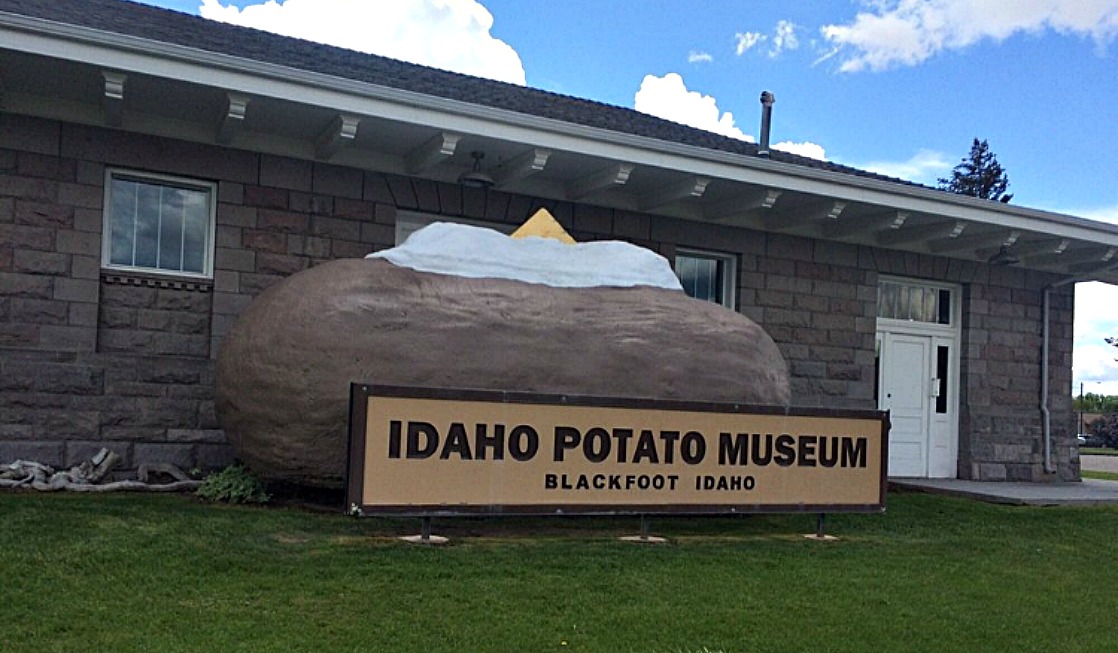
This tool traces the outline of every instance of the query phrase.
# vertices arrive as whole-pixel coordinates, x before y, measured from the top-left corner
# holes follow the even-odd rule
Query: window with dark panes
[[[675,271],[685,292],[691,297],[720,304],[729,308],[734,309],[734,282],[736,275],[733,256],[691,251],[679,251],[675,258]]]

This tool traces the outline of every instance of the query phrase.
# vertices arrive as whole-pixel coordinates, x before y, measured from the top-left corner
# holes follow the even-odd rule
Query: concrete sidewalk
[[[1086,471],[1094,471],[1118,473],[1118,456],[1103,455],[1081,454],[1080,459],[1082,469]]]
[[[903,489],[976,499],[994,503],[1037,506],[1075,506],[1118,505],[1118,481],[1087,479],[1078,483],[1059,482],[1047,483],[1003,482],[985,482],[950,479],[891,479],[890,486]]]

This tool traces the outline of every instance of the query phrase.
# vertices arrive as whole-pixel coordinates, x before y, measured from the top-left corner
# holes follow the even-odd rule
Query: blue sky
[[[761,90],[775,92],[773,141],[797,152],[932,185],[966,154],[974,137],[986,139],[1009,174],[1013,203],[1118,223],[1118,0],[1015,0],[1005,2],[962,0],[492,0],[246,0],[143,0],[147,3],[449,69],[486,76],[644,111],[748,139],[758,134]],[[1106,346],[1103,336],[1118,335],[1118,288],[1078,284],[1074,392],[1083,381],[1089,391],[1118,394],[1118,349]]]

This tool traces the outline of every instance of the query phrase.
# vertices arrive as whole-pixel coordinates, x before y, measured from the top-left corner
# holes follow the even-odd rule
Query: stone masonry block
[[[45,276],[16,273],[10,273],[0,272],[0,296],[51,299],[53,296],[55,279]]]
[[[10,316],[13,321],[38,324],[64,324],[67,320],[69,303],[57,301],[21,298],[12,298],[10,305]]]
[[[321,216],[314,216],[311,221],[310,233],[315,236],[326,237],[357,242],[360,241],[361,224],[355,221]]]
[[[331,247],[331,256],[334,258],[362,258],[373,250],[368,243],[353,242],[341,240],[333,240]]]
[[[251,303],[252,299],[250,295],[230,293],[215,292],[213,298],[213,313],[216,315],[220,314],[231,315],[238,315]]]
[[[338,198],[334,200],[333,214],[336,217],[360,221],[370,221],[374,219],[376,207],[375,203],[358,200],[342,198]]]
[[[22,200],[53,204],[57,203],[59,182],[44,179],[25,177],[13,174],[0,175],[0,196],[9,196],[18,198]]]
[[[624,239],[651,239],[651,217],[646,215],[627,211],[615,211],[613,218],[613,236]]]
[[[318,162],[313,164],[312,179],[312,193],[355,199],[361,199],[363,194],[364,176],[361,170],[353,168],[349,168]]]
[[[261,154],[260,159],[260,185],[268,187],[274,187],[297,191],[310,192],[312,188],[312,163],[308,161],[266,154]]]
[[[385,178],[382,174],[374,172],[364,172],[363,200],[392,205],[394,204],[394,200]]]
[[[223,203],[219,203],[217,208],[216,217],[217,226],[227,226],[245,228],[254,228],[257,226],[258,214],[259,209],[253,206],[246,206]],[[286,206],[280,208],[285,210]]]
[[[257,255],[257,272],[267,274],[276,274],[289,275],[307,268],[308,266],[308,258],[301,256],[297,256],[282,254],[273,254],[265,252],[259,252]]]
[[[361,224],[361,242],[366,243],[375,243],[389,245],[394,245],[395,235],[395,227],[391,225],[365,222]]]
[[[95,256],[101,254],[101,237],[99,233],[93,233],[68,230],[58,230],[57,235],[57,250],[62,253]]]
[[[413,178],[412,183],[416,195],[417,207],[420,211],[431,213],[441,213],[441,208],[439,202],[439,196],[436,183],[427,179]]]
[[[157,292],[155,288],[115,284],[101,284],[101,307],[120,307],[137,308],[153,306],[156,300]]]
[[[227,467],[235,462],[235,458],[233,448],[227,444],[199,444],[196,448],[196,467],[204,471],[221,469]]]
[[[378,223],[395,227],[397,220],[397,210],[395,206],[386,204],[377,204],[375,207],[374,220]]]
[[[242,204],[244,200],[244,184],[226,181],[220,181],[218,187],[218,201],[231,204]]]
[[[486,203],[483,219],[487,221],[505,223],[514,222],[521,223],[533,214],[540,207],[534,203],[532,198],[520,195],[511,195],[507,193],[489,191],[485,199]],[[571,229],[571,224],[563,224],[564,228]],[[553,217],[559,220],[559,216],[553,213]]]
[[[15,150],[33,152],[48,155],[58,155],[60,151],[59,122],[8,113],[2,113],[0,117],[0,147]]]
[[[275,231],[287,233],[303,233],[307,230],[309,223],[309,218],[306,214],[270,209],[259,209],[257,219],[257,228],[262,230]]]
[[[443,215],[458,216],[463,215],[463,187],[457,184],[439,183],[436,186],[438,196],[440,211]]]
[[[225,436],[223,431],[219,429],[168,429],[167,434],[167,438],[169,442],[182,443],[205,443],[220,444],[225,443]]]
[[[15,203],[14,221],[18,224],[48,228],[69,229],[73,227],[75,211],[74,206],[49,202],[21,200],[17,199]]]
[[[41,177],[63,181],[73,182],[76,177],[76,161],[72,159],[65,159],[55,156],[26,152],[18,152],[16,169],[18,174],[33,177]]]
[[[49,252],[55,248],[55,230],[45,227],[33,227],[22,225],[12,225],[0,224],[0,243],[6,243],[20,249],[36,249],[42,252]]]
[[[765,254],[772,258],[809,262],[813,260],[814,254],[813,241],[809,239],[779,234],[768,234]]]
[[[74,181],[80,184],[95,186],[103,184],[105,176],[105,167],[103,163],[80,160],[76,162]]]
[[[216,247],[215,252],[215,269],[222,269],[243,272],[253,272],[256,267],[256,252],[237,248]]]
[[[75,302],[96,303],[99,297],[100,285],[98,281],[85,279],[59,278],[55,280],[53,298],[61,300]]]
[[[12,267],[15,272],[23,272],[33,274],[64,275],[69,274],[70,259],[68,255],[56,253],[17,249],[14,253]]]
[[[71,258],[71,277],[76,279],[97,280],[100,278],[100,258],[97,256],[91,256],[73,255]]]
[[[79,208],[74,210],[74,217],[73,228],[77,231],[92,233],[101,234],[104,226],[104,216],[102,210],[87,209]]]
[[[65,461],[64,443],[60,442],[5,441],[0,441],[0,464],[13,462],[21,460],[41,463],[59,469],[64,465]]]
[[[246,229],[242,235],[242,243],[245,248],[259,252],[269,252],[281,254],[286,253],[287,247],[287,240],[283,233]]]
[[[97,326],[97,304],[69,304],[69,309],[66,318],[66,322],[71,326]]]
[[[174,465],[182,470],[187,471],[194,467],[194,448],[193,444],[169,443],[156,443],[138,442],[134,445],[133,460],[135,466],[146,465],[169,464]]]
[[[90,209],[102,209],[104,195],[102,187],[66,182],[61,182],[58,188],[58,198],[60,203],[67,206],[80,207]]]
[[[93,352],[96,346],[97,331],[95,327],[64,325],[42,325],[39,330],[39,344],[41,348],[57,351]]]

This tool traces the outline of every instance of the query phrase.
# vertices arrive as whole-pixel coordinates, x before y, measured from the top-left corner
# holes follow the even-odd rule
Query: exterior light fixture
[[[996,266],[1005,266],[1017,264],[1021,261],[1017,256],[1010,253],[1008,246],[1002,245],[997,253],[990,257],[987,262],[991,265]]]
[[[459,184],[468,188],[476,188],[487,189],[493,186],[495,183],[494,179],[480,169],[481,161],[485,156],[483,152],[478,151],[474,151],[470,154],[474,160],[472,170],[459,176],[458,180]]]

